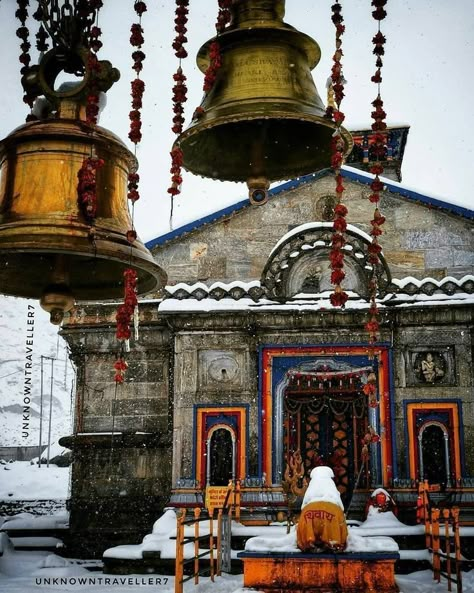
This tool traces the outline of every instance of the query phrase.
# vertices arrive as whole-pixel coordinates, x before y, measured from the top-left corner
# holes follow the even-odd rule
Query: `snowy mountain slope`
[[[51,374],[53,379],[52,384],[52,441],[71,432],[71,397],[74,372],[67,355],[66,343],[58,334],[58,328],[49,322],[49,315],[41,309],[37,301],[0,296],[0,446],[25,446],[38,445],[40,422],[41,382],[41,355],[49,359],[43,359],[43,444],[47,443],[49,416],[49,405],[51,394]],[[50,357],[54,359],[52,374]]]

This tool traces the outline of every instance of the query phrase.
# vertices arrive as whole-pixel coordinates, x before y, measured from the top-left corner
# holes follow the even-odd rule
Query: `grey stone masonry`
[[[271,198],[266,205],[245,208],[230,216],[175,239],[153,250],[154,259],[168,272],[168,283],[172,285],[183,281],[189,283],[200,281],[210,284],[217,281],[228,282],[235,280],[247,281],[259,279],[271,251],[279,239],[290,230],[304,223],[323,221],[325,198],[334,196],[334,178],[329,174]],[[449,274],[459,278],[474,271],[474,246],[472,222],[464,218],[386,191],[383,195],[380,208],[386,218],[380,243],[393,277],[398,278],[409,276],[421,278],[430,276],[439,279]],[[368,199],[371,190],[368,185],[345,179],[344,184],[346,190],[344,199],[349,211],[346,220],[368,234],[374,206]]]

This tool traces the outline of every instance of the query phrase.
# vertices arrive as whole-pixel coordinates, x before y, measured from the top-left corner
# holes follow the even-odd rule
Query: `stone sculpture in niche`
[[[438,353],[427,352],[418,356],[417,358],[416,369],[419,377],[423,382],[433,384],[443,378],[445,374],[445,362],[443,357]]]

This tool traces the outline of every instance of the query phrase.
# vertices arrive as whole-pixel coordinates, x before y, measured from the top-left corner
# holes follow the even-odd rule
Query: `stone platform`
[[[396,593],[398,588],[395,582],[395,563],[399,558],[399,553],[354,553],[320,554],[253,552],[252,552],[244,552],[237,554],[244,564],[244,587],[254,588],[265,593]]]

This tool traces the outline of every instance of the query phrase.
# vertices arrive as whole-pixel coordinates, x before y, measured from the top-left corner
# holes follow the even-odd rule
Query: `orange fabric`
[[[343,510],[338,505],[328,502],[321,502],[316,502],[310,503],[303,507],[297,526],[297,545],[303,551],[311,551],[316,547],[322,547],[334,550],[342,550],[345,548],[348,532]]]

